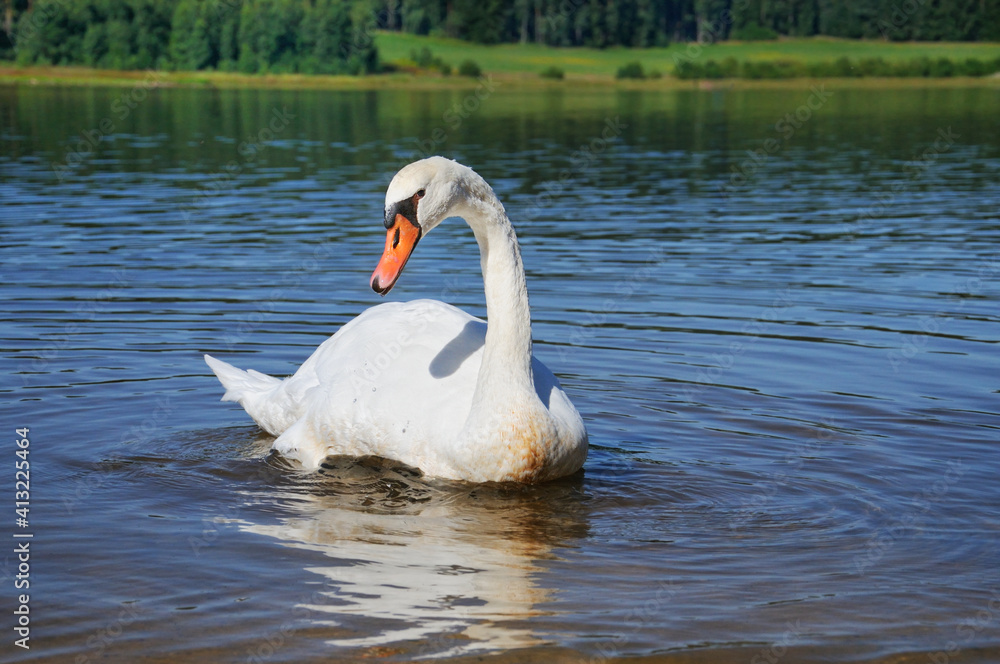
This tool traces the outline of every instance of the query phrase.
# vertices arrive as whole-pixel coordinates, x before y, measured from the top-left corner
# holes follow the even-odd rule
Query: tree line
[[[1000,41],[1000,2],[994,0],[688,0],[3,0],[0,58],[15,59],[24,64],[85,65],[109,68],[211,69],[248,72],[361,73],[377,71],[380,63],[372,38],[375,29],[457,38],[479,43],[530,42],[555,46],[626,47],[663,46],[677,42],[773,39],[781,35],[933,41]]]
[[[374,26],[364,3],[339,0],[25,0],[5,0],[4,41],[0,41],[0,57],[13,57],[21,64],[78,65],[117,69],[165,69],[238,71],[248,73],[276,73],[357,74],[378,71],[378,56],[373,41]]]
[[[555,46],[626,47],[664,46],[674,42],[772,39],[781,36],[805,37],[823,35],[832,37],[932,41],[1000,41],[1000,2],[993,0],[499,0],[383,0],[384,27],[412,33],[455,37],[481,43],[530,42]]]

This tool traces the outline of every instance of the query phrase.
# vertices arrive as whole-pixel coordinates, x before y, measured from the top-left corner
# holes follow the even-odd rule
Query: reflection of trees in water
[[[588,532],[580,477],[539,486],[481,485],[423,480],[417,472],[380,459],[330,459],[319,475],[302,478],[286,502],[297,514],[276,525],[241,523],[243,530],[274,537],[293,547],[319,551],[332,558],[330,566],[308,568],[338,589],[328,593],[335,602],[304,606],[316,620],[347,614],[369,618],[370,632],[329,642],[333,646],[359,648],[416,642],[419,656],[455,655],[484,649],[505,649],[537,645],[539,641],[522,621],[542,612],[536,606],[550,599],[550,589],[537,585],[540,559],[554,559],[556,549]]]

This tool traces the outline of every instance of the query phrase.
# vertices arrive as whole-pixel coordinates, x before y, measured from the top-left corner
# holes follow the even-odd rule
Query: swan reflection
[[[441,657],[491,650],[528,647],[542,643],[525,621],[544,612],[538,606],[550,600],[551,590],[538,583],[542,560],[555,558],[557,548],[586,533],[579,477],[539,486],[477,485],[427,481],[416,472],[381,459],[330,458],[319,476],[296,488],[292,503],[297,514],[284,518],[279,525],[241,522],[240,529],[277,538],[289,546],[321,552],[330,558],[330,565],[306,568],[325,577],[331,601],[300,606],[314,618],[340,622],[337,617],[347,614],[367,618],[368,633],[328,641],[333,647],[358,649],[397,645],[407,650],[410,657]]]

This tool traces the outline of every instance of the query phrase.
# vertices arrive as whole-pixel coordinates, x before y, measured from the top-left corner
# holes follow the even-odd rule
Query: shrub
[[[554,66],[549,66],[539,73],[540,77],[549,79],[558,80],[564,79],[565,73],[561,68]]]
[[[824,78],[837,76],[837,70],[834,63],[827,61],[821,61],[808,64],[807,67],[807,72],[809,76],[817,78]]]
[[[459,66],[458,71],[459,75],[469,77],[477,78],[482,75],[482,71],[478,64],[470,59],[465,59]]]
[[[744,63],[743,70],[744,77],[756,79],[781,79],[794,78],[804,74],[808,73],[808,69],[793,62],[787,61],[764,61],[755,63],[749,62]]]
[[[862,59],[853,61],[846,57],[841,57],[834,61],[825,61],[806,63],[784,60],[746,61],[740,62],[729,56],[720,63],[711,59],[702,62],[677,59],[674,68],[674,76],[681,80],[718,79],[739,77],[749,79],[783,79],[807,76],[819,78],[836,77],[903,77],[907,76],[930,77],[969,76],[986,76],[1000,71],[1000,58],[989,61],[970,58],[957,62],[944,58],[933,60],[924,56],[905,61],[889,62],[880,57]],[[643,72],[638,62],[627,64],[618,71],[618,78],[657,78],[656,72]]]
[[[721,65],[713,60],[710,59],[705,62],[703,76],[707,79],[720,79],[724,78],[724,73]]]
[[[428,68],[433,64],[436,59],[429,48],[425,46],[418,50],[411,50],[411,60],[419,67],[424,68]]]
[[[892,67],[880,57],[874,58],[866,58],[862,59],[858,62],[857,69],[860,76],[871,76],[875,77],[892,76],[894,72]]]
[[[701,79],[704,75],[704,68],[698,63],[691,61],[678,61],[675,65],[675,75],[678,79],[685,80]]]
[[[626,64],[617,70],[616,77],[618,79],[645,79],[645,74],[642,65],[637,60]]]
[[[930,75],[932,63],[929,58],[923,56],[898,64],[896,68],[897,75],[903,76],[926,77]]]
[[[898,77],[909,77],[915,75],[912,65],[912,61],[898,61],[892,64],[892,75]]]
[[[741,77],[748,79],[759,79],[766,78],[764,68],[769,63],[758,63],[750,61],[746,61],[742,63],[741,70]]]
[[[808,71],[806,65],[793,61],[782,60],[774,63],[777,73],[777,78],[794,78],[806,75]]]
[[[833,63],[833,72],[835,76],[842,77],[850,77],[857,76],[858,73],[854,65],[849,58],[842,56]]]
[[[933,77],[949,77],[953,75],[955,68],[952,62],[948,59],[942,57],[937,60],[932,62],[929,75]]]
[[[656,80],[661,79],[664,75],[658,70],[651,70],[646,74],[646,78]]]
[[[434,55],[429,48],[425,46],[418,50],[411,51],[411,58],[416,65],[422,69],[437,69],[443,76],[449,76],[452,72],[452,68],[440,58]]]
[[[975,77],[985,76],[988,72],[986,63],[974,58],[968,58],[958,65],[957,72],[961,75]]]

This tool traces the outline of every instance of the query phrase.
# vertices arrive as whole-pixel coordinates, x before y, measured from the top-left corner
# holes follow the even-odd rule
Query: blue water
[[[1000,159],[999,90],[995,88],[878,90],[838,88],[797,126],[778,124],[811,98],[806,86],[782,90],[494,92],[466,117],[446,114],[474,91],[349,92],[154,90],[121,118],[120,89],[0,87],[0,191],[5,314],[3,323],[7,536],[32,533],[30,571],[31,650],[14,646],[17,557],[8,549],[3,568],[2,661],[307,661],[446,658],[521,649],[515,661],[597,661],[640,654],[661,661],[852,661],[901,658],[994,661],[1000,660],[1000,354]],[[222,390],[201,359],[202,352],[274,375],[289,375],[329,334],[379,300],[367,283],[383,245],[382,204],[389,177],[426,147],[469,164],[492,183],[518,229],[529,281],[536,355],[555,371],[587,423],[592,449],[583,474],[543,486],[478,486],[427,480],[390,463],[335,459],[321,475],[306,474],[267,454],[269,442],[237,405],[219,403]],[[455,220],[424,239],[389,300],[434,297],[485,316],[477,249],[467,226]],[[30,517],[23,529],[14,521],[16,428],[30,428]]]

